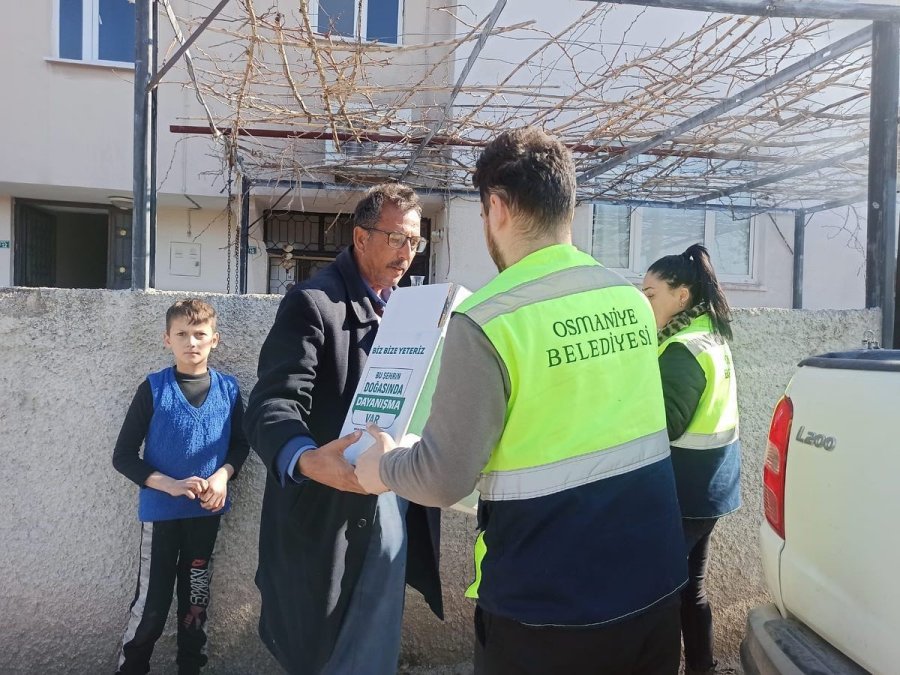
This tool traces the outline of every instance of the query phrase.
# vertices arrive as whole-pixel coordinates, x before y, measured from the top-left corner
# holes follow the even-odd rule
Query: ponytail
[[[731,325],[732,317],[731,310],[711,262],[707,249],[699,244],[694,244],[686,249],[682,254],[665,256],[652,264],[648,270],[664,281],[672,288],[686,285],[689,290],[691,308],[701,303],[706,303],[712,322],[714,332],[730,340],[732,336]]]

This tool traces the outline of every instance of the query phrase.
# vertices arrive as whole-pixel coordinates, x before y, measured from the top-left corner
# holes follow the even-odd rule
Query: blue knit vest
[[[210,369],[210,388],[203,405],[198,408],[191,405],[184,396],[176,380],[174,367],[169,367],[148,376],[153,398],[153,413],[145,442],[144,459],[160,472],[177,480],[195,476],[207,478],[223,465],[228,451],[231,432],[231,416],[239,391],[236,379]],[[192,500],[185,496],[173,497],[161,491],[145,487],[140,490],[139,505],[139,519],[144,522],[200,517],[222,514],[230,510],[230,493],[223,510],[213,512],[203,509],[198,499]]]

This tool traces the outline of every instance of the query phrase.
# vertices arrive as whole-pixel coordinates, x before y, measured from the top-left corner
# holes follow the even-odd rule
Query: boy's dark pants
[[[177,580],[178,655],[177,662],[179,675],[193,675],[206,663],[206,633],[207,609],[210,598],[211,561],[221,516],[213,516],[142,523],[139,572],[138,582],[120,657],[118,671],[121,675],[147,674],[154,645],[163,632]]]
[[[678,675],[681,648],[679,603],[676,598],[632,618],[598,628],[572,628],[528,626],[506,618],[490,614],[477,607],[475,617],[475,675],[542,675],[559,673],[569,675]]]

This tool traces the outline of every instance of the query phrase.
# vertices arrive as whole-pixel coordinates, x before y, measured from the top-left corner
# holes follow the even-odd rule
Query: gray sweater
[[[382,459],[379,472],[382,482],[397,494],[424,506],[449,507],[471,493],[503,431],[510,392],[509,375],[498,353],[480,327],[467,316],[456,314],[449,321],[431,412],[420,441],[410,448],[397,448]]]

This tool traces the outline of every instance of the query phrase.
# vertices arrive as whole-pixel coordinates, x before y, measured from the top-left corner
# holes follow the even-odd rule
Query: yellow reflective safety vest
[[[684,433],[670,442],[679,503],[684,518],[717,518],[737,510],[741,505],[740,485],[741,457],[736,379],[730,348],[724,338],[714,332],[711,318],[707,313],[693,319],[689,325],[662,343],[659,348],[660,357],[675,344],[682,344],[697,361],[705,376],[706,384],[696,409]]]
[[[672,343],[679,343],[685,346],[695,358],[706,376],[706,385],[695,413],[683,435],[670,443],[675,447],[700,450],[719,448],[739,440],[739,426],[736,381],[730,348],[724,338],[714,332],[711,318],[707,313],[693,319],[688,326],[669,338],[658,347],[660,357]]]
[[[654,318],[647,300],[635,287],[571,245],[555,245],[540,250],[509,267],[456,310],[479,325],[499,356],[509,376],[510,390],[505,427],[480,477],[479,534],[476,544],[476,580],[468,592],[486,611],[524,623],[542,625],[598,625],[632,616],[672,597],[687,579],[683,538],[669,451],[656,347]]]

